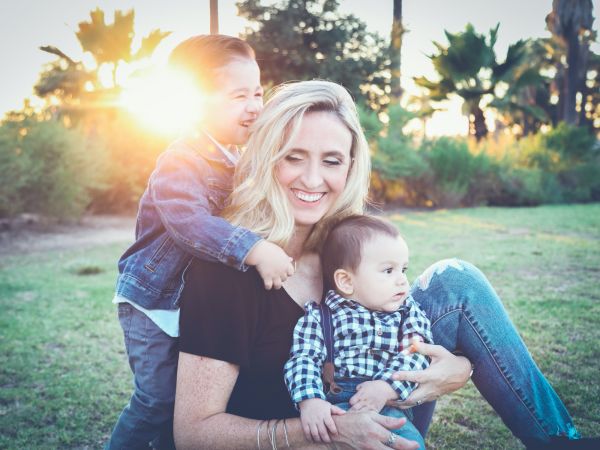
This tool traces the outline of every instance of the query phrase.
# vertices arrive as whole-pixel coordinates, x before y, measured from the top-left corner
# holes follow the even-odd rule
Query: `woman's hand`
[[[413,391],[405,401],[393,401],[394,406],[404,409],[432,401],[443,395],[457,390],[464,386],[469,379],[471,371],[471,364],[467,358],[454,355],[440,345],[427,344],[420,342],[414,342],[415,351],[431,357],[431,365],[424,370],[396,372],[392,377],[394,380],[415,382],[419,384],[418,388]]]
[[[383,450],[392,448],[399,450],[414,450],[419,448],[418,443],[393,434],[391,430],[402,427],[406,423],[406,418],[395,418],[384,416],[372,411],[365,412],[361,411],[359,412],[347,412],[346,414],[333,417],[337,427],[338,435],[334,437],[336,444],[341,444],[338,448],[352,449],[379,450]],[[393,435],[392,439],[389,438]]]

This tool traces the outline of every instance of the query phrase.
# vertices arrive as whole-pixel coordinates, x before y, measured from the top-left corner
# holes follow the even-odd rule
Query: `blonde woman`
[[[331,223],[350,214],[361,213],[366,199],[370,171],[369,152],[352,99],[343,87],[325,80],[285,84],[274,92],[254,126],[248,146],[236,170],[235,187],[226,216],[233,224],[243,226],[281,246],[297,263],[297,272],[285,282],[281,290],[266,291],[257,271],[238,272],[223,265],[194,261],[187,270],[181,300],[180,339],[174,428],[177,447],[219,449],[318,448],[322,445],[307,440],[284,383],[283,368],[289,355],[293,329],[307,302],[320,299],[324,293],[318,251]],[[571,439],[579,437],[567,412],[532,360],[489,283],[477,269],[467,263],[451,260],[434,264],[413,286],[412,295],[431,319],[435,345],[420,344],[419,351],[433,359],[428,370],[398,373],[396,378],[419,382],[419,386],[400,407],[417,406],[464,386],[473,370],[473,380],[510,428],[526,445],[544,445],[560,435]],[[394,435],[390,430],[401,427],[405,420],[381,416],[371,410],[335,415],[332,439],[339,448],[370,449],[417,449],[417,444]],[[416,427],[424,436],[433,410],[433,403],[413,408]]]

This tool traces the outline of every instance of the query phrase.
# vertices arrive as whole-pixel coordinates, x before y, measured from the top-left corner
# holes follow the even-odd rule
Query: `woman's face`
[[[315,112],[304,115],[297,135],[289,143],[290,149],[276,167],[276,178],[285,191],[297,226],[306,226],[311,227],[324,217],[344,190],[351,162],[352,135],[348,129],[335,114],[327,112]]]

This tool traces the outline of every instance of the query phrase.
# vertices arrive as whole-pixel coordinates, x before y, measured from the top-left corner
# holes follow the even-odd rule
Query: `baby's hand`
[[[388,400],[393,400],[398,398],[397,392],[386,381],[380,380],[376,380],[372,381],[366,381],[357,386],[357,391],[348,402],[352,405],[350,411],[371,410],[379,413],[385,405]]]
[[[272,288],[279,289],[288,277],[294,274],[295,269],[293,263],[293,258],[289,257],[279,246],[266,240],[262,240],[252,248],[245,261],[248,265],[255,266],[263,280],[265,288],[268,290]]]
[[[305,436],[309,441],[330,443],[329,431],[333,434],[337,434],[337,429],[331,415],[340,415],[345,414],[344,410],[320,398],[312,398],[300,402],[299,406],[302,426]]]

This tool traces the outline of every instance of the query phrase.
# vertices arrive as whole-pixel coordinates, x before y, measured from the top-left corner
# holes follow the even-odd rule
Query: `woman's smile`
[[[326,194],[327,193],[323,192],[312,193],[296,189],[291,188],[292,191],[297,198],[304,202],[313,203],[315,203],[322,199]]]

